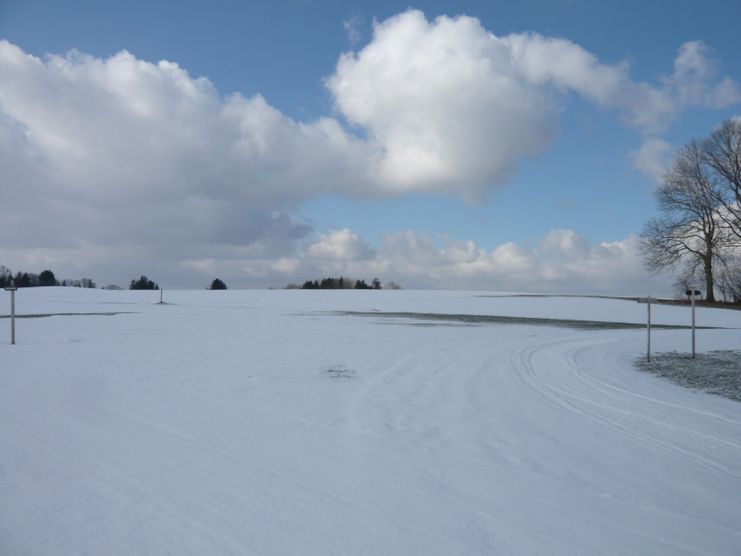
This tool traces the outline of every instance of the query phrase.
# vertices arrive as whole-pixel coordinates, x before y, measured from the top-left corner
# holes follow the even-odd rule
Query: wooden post
[[[11,293],[11,345],[15,345],[15,293],[18,288],[14,286],[11,280],[11,286],[3,288]]]
[[[11,345],[15,345],[16,342],[15,337],[15,289],[12,289],[11,292]]]
[[[701,294],[701,292],[693,288],[686,290],[685,294],[689,296],[691,301],[691,311],[692,315],[691,319],[692,329],[692,359],[695,359],[696,355],[695,342],[695,297]]]
[[[645,298],[637,298],[638,303],[647,303],[647,351],[646,358],[649,363],[651,359],[651,297],[650,295]]]
[[[695,330],[695,294],[694,289],[691,296],[692,314],[692,359],[695,359],[696,355]]]
[[[651,297],[650,294],[647,298],[647,362],[651,362]]]

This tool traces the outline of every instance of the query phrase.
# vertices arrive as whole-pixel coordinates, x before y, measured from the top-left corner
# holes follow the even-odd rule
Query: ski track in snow
[[[631,368],[646,341],[641,331],[584,331],[528,326],[407,326],[383,324],[384,319],[310,314],[310,310],[369,309],[385,304],[406,310],[433,303],[437,292],[315,294],[290,292],[230,292],[225,299],[208,292],[169,292],[177,303],[161,308],[141,302],[141,313],[104,317],[27,319],[19,330],[19,346],[0,345],[0,553],[7,554],[733,554],[741,553],[741,403],[688,390]],[[135,303],[131,292],[77,292],[54,288],[25,294],[42,310],[66,310],[72,305],[94,310],[104,303]],[[739,331],[712,330],[702,335],[713,348],[734,347]],[[564,310],[538,299],[512,299],[529,315]],[[683,331],[662,331],[655,343],[674,349],[684,341]],[[440,311],[470,304],[471,293],[447,294]],[[616,306],[609,300],[588,299],[575,309],[585,312]],[[327,378],[327,369],[343,369],[338,378]]]
[[[591,377],[578,362],[578,357],[585,348],[569,349],[564,350],[564,344],[558,343],[558,350],[551,346],[528,348],[517,354],[513,368],[519,369],[525,382],[549,401],[575,412],[583,419],[602,425],[611,433],[622,435],[646,446],[652,446],[672,456],[683,458],[704,469],[728,474],[736,478],[741,478],[741,474],[703,456],[700,450],[694,449],[698,441],[720,443],[736,449],[741,449],[741,443],[729,438],[718,436],[706,428],[699,430],[691,425],[679,426],[671,421],[663,414],[652,411],[651,404],[666,405],[663,401],[637,395]],[[547,373],[547,366],[537,364],[535,358],[554,360],[560,358],[568,362],[570,372],[555,379]],[[672,437],[670,442],[664,442],[662,432],[670,433],[678,429],[682,432],[679,438]],[[609,368],[609,362],[602,358],[597,362],[604,368]],[[707,416],[725,420],[722,416],[700,412]],[[669,404],[693,412],[691,408]],[[683,446],[685,439],[688,447]],[[736,426],[740,423],[731,421]]]

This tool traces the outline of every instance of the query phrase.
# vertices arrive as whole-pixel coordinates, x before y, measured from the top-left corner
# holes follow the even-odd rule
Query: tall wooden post
[[[9,287],[3,288],[11,293],[11,316],[10,314],[11,322],[11,345],[15,345],[15,293],[18,288],[14,285],[12,279]]]
[[[692,316],[692,359],[695,359],[696,355],[695,331],[695,294],[694,290],[691,296]]]
[[[647,298],[647,362],[651,362],[651,297],[650,294]]]
[[[686,290],[685,294],[689,296],[691,301],[691,310],[692,344],[692,359],[695,359],[696,355],[695,342],[695,297],[701,294],[701,292],[693,288]]]

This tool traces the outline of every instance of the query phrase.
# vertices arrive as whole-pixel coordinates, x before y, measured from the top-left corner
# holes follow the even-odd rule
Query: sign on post
[[[692,340],[692,359],[695,359],[696,354],[695,343],[695,297],[701,294],[701,292],[697,290],[691,289],[687,289],[685,294],[689,296],[691,300],[691,308]]]
[[[647,303],[647,353],[646,358],[649,363],[651,359],[651,297],[650,295],[645,298],[638,298],[638,303]]]
[[[5,290],[10,292],[11,294],[11,345],[15,345],[15,293],[18,288],[14,284],[12,280],[11,281],[10,286],[4,288]]]

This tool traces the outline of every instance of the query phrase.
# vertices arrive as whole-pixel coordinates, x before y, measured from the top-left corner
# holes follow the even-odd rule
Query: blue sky
[[[371,156],[392,155],[396,144],[410,149],[411,132],[440,145],[451,125],[464,143],[452,180],[420,171],[407,181],[400,174],[347,185],[359,171],[355,167],[313,178],[335,183],[326,187],[301,184],[307,165],[301,154],[260,162],[258,177],[251,179],[254,162],[240,166],[242,185],[208,172],[204,179],[214,182],[209,194],[177,191],[169,180],[177,180],[178,171],[160,166],[181,165],[184,155],[168,151],[147,188],[168,207],[159,211],[163,232],[146,241],[122,225],[104,243],[77,234],[70,243],[8,238],[0,247],[1,263],[13,268],[49,264],[64,274],[86,273],[101,282],[127,282],[131,273],[149,272],[178,287],[198,286],[214,273],[244,287],[278,285],[339,271],[365,278],[378,273],[412,287],[459,287],[626,292],[638,288],[665,288],[666,279],[651,278],[640,270],[633,237],[655,212],[651,193],[656,184],[656,168],[670,160],[670,149],[707,134],[720,122],[741,112],[734,86],[741,82],[741,42],[737,30],[741,9],[739,2],[600,2],[575,0],[544,2],[265,2],[43,2],[0,1],[0,37],[27,56],[44,60],[76,50],[92,60],[105,61],[124,50],[141,63],[174,62],[192,78],[207,77],[222,102],[235,93],[248,100],[259,94],[275,112],[300,126],[329,118],[348,136],[381,143]],[[524,110],[521,143],[498,164],[486,164],[488,136],[494,137],[491,153],[508,149],[507,134],[520,134],[517,116],[500,119],[508,104],[494,95],[480,101],[497,129],[462,129],[471,114],[456,115],[466,104],[445,105],[451,93],[420,99],[420,104],[452,116],[429,129],[400,128],[406,113],[392,114],[393,99],[376,100],[406,86],[392,75],[368,98],[362,98],[372,47],[392,47],[404,31],[404,13],[413,21],[409,8],[418,10],[415,46],[430,49],[439,15],[454,23],[460,13],[474,18],[473,26],[451,25],[450,35],[439,33],[435,41],[458,41],[465,57],[468,37],[540,36],[573,47],[557,68],[536,67],[525,90],[533,93],[533,116]],[[45,102],[66,114],[79,110],[79,122],[90,116],[78,104],[101,81],[86,70],[90,83],[65,84],[68,101],[53,97],[52,78],[33,84],[19,82],[14,94],[26,104],[0,96],[0,109],[26,137],[42,137],[51,117],[33,119]],[[198,208],[175,209],[187,199],[231,200],[220,209],[265,225],[232,222],[206,243],[176,237]],[[107,198],[99,191],[68,195],[43,215],[44,222],[66,219],[85,206],[83,220],[96,235],[108,235],[104,224],[125,216],[106,212],[106,204],[123,198],[112,187]],[[651,108],[632,106],[638,85],[645,84],[671,104],[671,114],[658,123],[629,123],[630,118],[646,118]],[[0,186],[6,208],[0,219],[6,225],[37,226],[42,214],[26,211],[9,181]],[[674,67],[681,47],[697,44],[694,72],[684,83]],[[262,198],[275,164],[295,166],[287,176],[279,176],[281,194],[267,202]],[[575,268],[592,265],[613,276],[620,265],[629,265],[624,282],[595,273],[577,277]],[[101,158],[124,165],[120,146],[98,144]],[[600,244],[621,243],[619,261],[606,262]],[[429,251],[414,268],[401,263],[415,246]],[[97,116],[95,136],[117,135],[116,127]],[[333,76],[358,81],[344,94],[329,84]],[[41,173],[39,156],[18,169],[19,176]],[[624,81],[613,89],[593,85],[607,73]],[[73,113],[60,128],[89,131],[91,124],[72,123]],[[112,248],[127,252],[131,265],[110,258]],[[592,67],[573,70],[581,53],[592,58]],[[135,126],[125,132],[130,141],[140,141],[144,128]],[[339,57],[354,52],[354,64],[340,71]],[[88,176],[90,189],[104,187],[91,169]],[[50,100],[26,93],[47,86]],[[650,145],[659,147],[641,160],[637,153]],[[717,88],[724,78],[731,83],[720,97]],[[555,230],[561,247],[549,253]],[[147,203],[148,196],[131,196],[131,203]],[[375,26],[387,29],[385,46]],[[27,74],[5,73],[6,82]],[[463,244],[470,254],[456,258]],[[551,104],[541,114],[538,101]],[[75,189],[60,183],[54,191]],[[467,175],[481,161],[482,171]],[[405,51],[393,63],[404,64]],[[548,138],[535,138],[541,128]],[[197,124],[181,122],[188,130]]]

